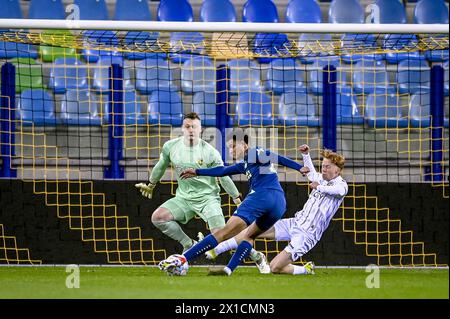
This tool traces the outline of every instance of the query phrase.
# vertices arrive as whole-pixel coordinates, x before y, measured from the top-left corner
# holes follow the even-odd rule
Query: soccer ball
[[[166,261],[175,264],[175,267],[172,267],[167,270],[167,274],[171,276],[183,276],[187,274],[189,267],[188,263],[185,259],[184,256],[178,254],[174,254],[174,255],[169,256]]]

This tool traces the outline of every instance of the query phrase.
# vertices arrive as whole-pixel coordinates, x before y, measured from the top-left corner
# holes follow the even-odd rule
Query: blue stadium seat
[[[101,125],[101,119],[99,115],[99,109],[100,105],[96,95],[88,91],[90,90],[68,90],[62,98],[61,107],[61,123],[69,125],[94,126],[98,126]]]
[[[327,65],[331,65],[335,67],[337,72],[336,77],[336,82],[337,92],[344,93],[351,93],[351,87],[349,86],[350,76],[349,72],[342,70],[340,63],[338,58],[325,58],[320,59],[316,59],[312,66],[308,68],[308,87],[311,93],[318,95],[323,93],[323,81],[324,69]]]
[[[435,23],[444,24],[449,24],[449,13],[448,8],[443,0],[420,0],[416,5],[414,11],[414,22],[421,24],[437,24]]]
[[[119,57],[102,56],[93,68],[93,78],[92,87],[96,92],[100,93],[105,92],[110,90],[110,77],[109,72],[111,64],[118,64],[124,67],[123,59]],[[123,84],[124,90],[128,91],[134,89],[133,83],[131,82],[131,78],[130,69],[125,67],[123,77]]]
[[[246,59],[235,59],[228,62],[228,66],[230,70],[230,93],[235,94],[240,92],[259,91],[262,89],[261,84],[260,68],[258,64],[254,61]]]
[[[430,93],[424,94],[417,93],[412,95],[410,101],[409,108],[410,126],[417,128],[426,128],[431,126],[430,105]],[[444,127],[447,128],[449,127],[449,109],[448,100],[446,100],[446,104],[444,107]]]
[[[192,22],[194,19],[193,11],[191,6],[188,1],[184,0],[161,0],[157,10],[157,15],[158,21],[179,21]]]
[[[367,97],[364,115],[366,121],[369,127],[374,128],[407,128],[409,122],[407,117],[408,115],[407,106],[402,104],[400,96],[396,94],[372,94]]]
[[[430,69],[426,61],[422,60],[406,60],[399,63],[398,68],[397,75],[398,89],[400,93],[406,93],[410,94],[419,93],[427,93],[430,89]]]
[[[84,60],[90,63],[96,63],[101,56],[121,56],[121,53],[114,49],[120,44],[118,39],[113,31],[105,30],[89,30],[83,32],[84,41],[86,49],[82,49],[82,56]],[[105,47],[107,50],[99,50],[89,48],[92,46],[96,46]]]
[[[11,42],[6,42],[0,41],[0,59],[21,58],[28,58],[37,59],[38,55],[36,47],[33,45],[21,43]]]
[[[73,89],[88,89],[88,79],[87,70],[85,64],[75,58],[57,58],[54,63],[51,69],[50,74],[49,88],[53,89],[54,93],[58,94],[62,94],[66,92],[66,90]]]
[[[445,96],[449,96],[449,60],[442,65],[444,69],[444,92]]]
[[[158,90],[167,91],[172,91],[177,89],[177,88],[173,81],[173,77],[172,72],[167,61],[160,58],[148,58],[143,60],[136,64],[136,88],[139,93],[144,94],[149,94],[153,92]]]
[[[65,11],[61,0],[31,0],[29,7],[29,19],[65,19]]]
[[[203,126],[216,126],[216,94],[214,93],[196,92],[193,97],[193,106],[192,111],[197,113],[200,117]]]
[[[319,58],[328,56],[335,55],[334,50],[334,46],[331,34],[322,34],[303,33],[299,37],[297,48],[300,61],[304,64],[312,64]]]
[[[337,108],[336,112],[337,118],[337,125],[362,125],[364,122],[364,118],[361,116],[357,107],[357,103],[355,97],[352,93],[337,93],[336,100]]]
[[[53,97],[45,90],[37,89],[27,89],[22,92],[19,99],[16,100],[18,112],[16,114],[17,118],[23,121],[21,125],[29,125],[33,124],[38,126],[49,125],[55,125],[59,122],[55,116],[55,105]]]
[[[144,117],[143,110],[146,109],[145,102],[141,100],[134,90],[123,91],[124,114],[123,119],[124,120],[123,124],[128,125],[146,125],[148,120]],[[112,124],[115,119],[109,119],[110,115],[114,116],[114,114],[109,114],[109,111],[112,107],[110,103],[108,103],[108,95],[103,95],[103,102],[106,107],[104,118],[104,123],[108,123]]]
[[[364,10],[358,0],[334,0],[329,7],[328,15],[328,19],[330,23],[364,23]]]
[[[137,0],[116,0],[114,15],[114,20],[125,21],[152,21],[152,16],[147,1]]]
[[[1,7],[0,14],[0,19],[22,19],[23,15],[20,6],[19,0],[0,0],[0,9]]]
[[[407,22],[406,10],[404,6],[400,1],[384,0],[376,0],[375,3],[379,9],[379,19],[380,19],[379,23],[386,24],[403,24]]]
[[[153,124],[174,125],[178,126],[182,124],[183,106],[181,98],[178,92],[174,91],[170,92],[164,91],[154,91],[148,98],[148,123]]]
[[[305,72],[303,68],[295,62],[295,59],[276,59],[272,60],[268,66],[266,73],[266,79],[265,86],[268,91],[272,91],[278,95],[288,91],[295,91],[293,90],[304,88]]]
[[[239,94],[236,106],[236,120],[238,126],[245,125],[260,126],[275,125],[277,120],[273,117],[272,102],[272,97],[262,92],[245,92]]]
[[[322,15],[320,7],[316,0],[291,0],[288,4],[286,10],[285,18],[287,23],[322,23]]]
[[[416,5],[414,11],[414,22],[421,24],[449,24],[449,15],[448,8],[443,0],[420,0]],[[449,50],[448,49],[444,50],[434,50],[426,51],[425,54],[426,58],[430,61],[435,62],[447,61],[449,58]],[[431,46],[436,46],[435,41],[437,40],[432,40]]]
[[[277,55],[282,55],[287,53],[291,45],[286,35],[285,34],[263,33],[257,33],[252,47],[255,54],[259,55],[261,56],[257,58],[260,63],[267,63],[271,61],[270,56]],[[256,23],[276,23],[279,21],[277,9],[272,0],[248,0],[244,5],[242,11],[243,22]]]
[[[286,126],[301,126],[318,127],[320,124],[320,120],[317,111],[317,106],[311,95],[307,94],[306,90],[297,90],[299,91],[287,92],[282,95],[279,102],[279,124]]]
[[[124,43],[130,47],[130,52],[124,52],[125,58],[131,60],[141,60],[147,58],[147,53],[138,51],[151,50],[155,50],[159,47],[156,42],[159,36],[159,32],[132,31],[128,31],[124,38]],[[116,3],[114,16],[114,20],[125,21],[151,21],[152,17],[150,9],[147,1],[137,0],[117,0]]]
[[[204,0],[200,9],[200,21],[205,22],[236,22],[237,20],[236,11],[234,5],[228,0]]]
[[[341,36],[342,53],[348,53],[342,55],[343,62],[350,64],[358,62],[364,59],[382,60],[385,58],[385,54],[371,53],[366,52],[373,52],[378,49],[377,41],[377,37],[372,34],[345,34]]]
[[[214,65],[212,61],[209,57],[203,56],[192,56],[189,60],[185,61],[181,69],[181,87],[183,92],[189,93],[193,93],[201,91],[206,92],[210,92],[214,93],[216,90],[216,70]]]
[[[410,34],[385,34],[383,40],[382,47],[388,51],[385,55],[386,59],[388,63],[397,63],[404,60],[420,60],[425,58],[421,55],[417,49],[418,47],[418,40],[416,35]]]
[[[353,68],[354,71],[353,76],[353,89],[355,93],[360,94],[362,93],[367,94],[377,93],[381,94],[390,93],[396,93],[396,88],[389,83],[389,78],[384,61],[379,61],[368,59],[370,60],[363,60],[355,64]]]
[[[80,15],[80,20],[109,20],[108,13],[106,4],[104,0],[74,0],[74,4],[78,6]]]

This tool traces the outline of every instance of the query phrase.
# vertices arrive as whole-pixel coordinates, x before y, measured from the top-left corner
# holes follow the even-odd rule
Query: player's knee
[[[154,225],[156,223],[167,222],[171,220],[171,213],[165,210],[161,210],[159,207],[157,210],[155,210],[151,216],[151,220]]]
[[[282,272],[283,267],[279,267],[281,266],[277,263],[272,261],[270,264],[270,267],[271,273],[276,274],[278,274]]]

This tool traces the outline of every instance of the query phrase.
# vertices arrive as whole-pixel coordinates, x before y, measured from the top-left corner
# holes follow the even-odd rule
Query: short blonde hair
[[[345,158],[344,156],[333,151],[328,149],[325,149],[321,151],[321,155],[325,158],[329,159],[330,161],[342,170],[344,168]]]

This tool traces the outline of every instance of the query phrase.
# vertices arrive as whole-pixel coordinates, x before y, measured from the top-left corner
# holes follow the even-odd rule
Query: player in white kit
[[[307,201],[301,210],[296,213],[295,217],[279,220],[274,226],[258,237],[259,238],[274,239],[278,241],[285,240],[289,240],[289,245],[273,259],[270,264],[270,268],[272,273],[297,275],[302,274],[314,274],[314,265],[311,261],[302,266],[291,264],[313,248],[321,238],[348,191],[348,186],[346,182],[340,175],[344,166],[345,158],[339,154],[328,150],[324,150],[320,153],[323,157],[321,173],[316,172],[309,154],[309,145],[302,145],[299,149],[303,157],[304,166],[309,169],[307,176],[310,182],[309,186],[312,190]],[[225,251],[237,248],[236,238],[232,238],[227,241],[223,242],[212,251],[208,252],[207,257],[211,258]]]

